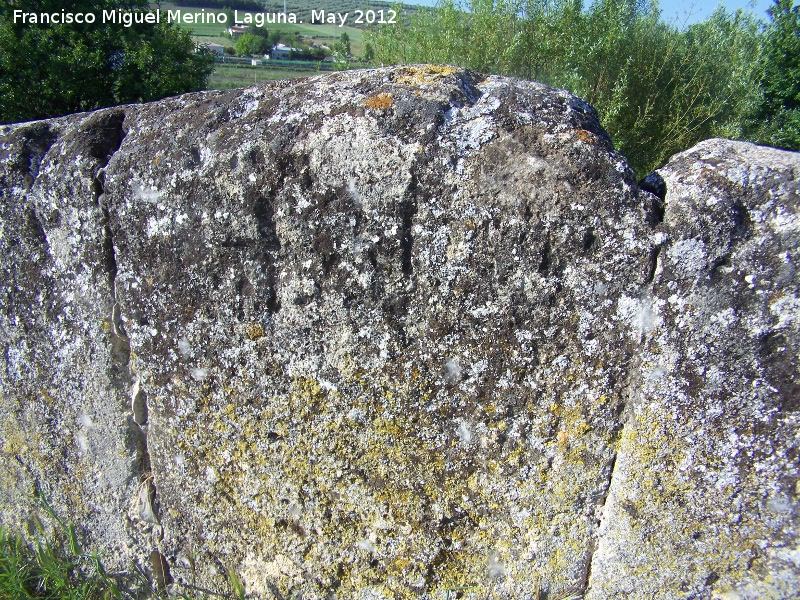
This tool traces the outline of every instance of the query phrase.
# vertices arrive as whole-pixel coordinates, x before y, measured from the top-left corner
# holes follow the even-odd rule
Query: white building
[[[203,48],[207,48],[210,52],[216,55],[223,56],[224,54],[224,46],[213,42],[206,42],[199,45],[199,47]]]
[[[281,43],[279,43],[273,46],[271,55],[272,59],[289,59],[293,51],[299,53],[303,50],[287,46]]]
[[[248,28],[247,26],[239,24],[235,24],[227,29],[227,33],[234,39],[239,38],[242,34],[247,32]]]

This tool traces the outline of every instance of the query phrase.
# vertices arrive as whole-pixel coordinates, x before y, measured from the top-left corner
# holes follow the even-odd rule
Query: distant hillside
[[[171,3],[181,7],[200,8],[210,8],[219,9],[226,8],[242,10],[255,11],[263,10],[263,2],[256,0],[171,0]]]
[[[354,22],[355,10],[368,11],[391,10],[394,4],[390,2],[371,0],[286,0],[286,11],[298,14],[298,19],[306,23],[311,23],[311,10],[331,12],[350,13],[347,25],[359,28],[365,28],[367,23],[358,24]],[[252,11],[282,12],[284,8],[284,0],[170,0],[173,4],[184,7],[201,8],[213,8],[220,9],[225,7],[233,9]],[[412,16],[420,7],[416,5],[404,4],[402,10],[402,17],[406,18]],[[384,18],[388,19],[389,15],[385,11]]]

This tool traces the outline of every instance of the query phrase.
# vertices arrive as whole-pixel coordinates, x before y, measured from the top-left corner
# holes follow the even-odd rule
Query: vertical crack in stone
[[[124,125],[125,111],[112,111],[100,114],[87,128],[87,148],[89,155],[98,161],[99,165],[92,181],[94,200],[102,215],[101,224],[103,233],[101,254],[103,268],[106,274],[111,296],[112,310],[110,318],[113,374],[112,379],[116,385],[125,395],[130,397],[130,419],[128,430],[129,438],[135,449],[139,482],[135,500],[137,516],[144,522],[157,525],[158,519],[155,510],[155,497],[156,491],[151,472],[151,463],[147,440],[147,427],[148,415],[147,396],[131,364],[130,340],[124,325],[121,305],[118,300],[116,285],[118,271],[117,256],[110,206],[105,190],[106,167],[120,147],[125,137]]]
[[[666,184],[662,177],[656,172],[653,172],[639,182],[639,188],[646,194],[642,194],[647,224],[653,229],[664,221],[666,212]]]
[[[644,281],[642,285],[647,285],[651,284],[654,280],[658,265],[658,260],[662,247],[661,245],[657,245],[651,250],[649,254],[648,267],[648,271]]]
[[[598,535],[597,539],[593,542],[588,555],[584,569],[584,574],[579,586],[579,595],[582,599],[588,592],[594,559],[600,541],[599,532],[603,517],[601,517],[596,524]],[[599,506],[604,508],[606,504],[611,488],[615,473],[618,454],[614,451],[611,458],[608,473],[602,494],[602,500]]]
[[[395,218],[400,220],[399,243],[400,262],[402,277],[400,288],[388,295],[382,305],[386,317],[399,338],[402,347],[406,347],[409,342],[406,330],[406,319],[410,302],[410,295],[416,287],[413,280],[414,270],[413,260],[414,238],[413,233],[414,221],[418,208],[419,173],[425,173],[427,169],[426,163],[415,160],[411,166],[409,183],[403,196],[395,210]]]
[[[132,411],[134,421],[140,428],[146,426],[148,419],[148,410],[146,393],[141,387],[138,379],[136,379],[131,389],[132,405]]]
[[[402,236],[400,240],[402,273],[407,278],[413,274],[413,236],[412,232],[413,224],[413,219],[417,212],[417,201],[416,196],[418,183],[416,173],[412,171],[411,178],[406,194],[401,202],[400,211]]]
[[[87,124],[87,149],[90,155],[100,162],[98,173],[107,166],[113,156],[119,149],[125,137],[124,125],[125,115],[124,110],[113,110],[101,112]]]
[[[601,531],[603,523],[606,518],[606,507],[617,472],[617,467],[619,455],[619,445],[613,451],[608,464],[608,471],[597,507],[602,512],[596,523],[596,537],[591,544],[584,568],[584,574],[577,591],[580,597],[584,598],[589,592],[593,568],[596,554],[601,542]],[[631,405],[631,400],[638,376],[640,367],[637,360],[621,359],[627,375],[621,386],[622,407],[615,413],[621,425],[619,432],[620,438],[624,437],[625,429],[630,421],[625,417]],[[646,277],[641,287],[649,286],[654,280],[662,245],[658,244],[650,250]],[[639,339],[639,345],[644,344],[644,334]],[[645,215],[645,220],[649,224],[649,215]]]
[[[265,303],[265,307],[268,313],[274,314],[281,310],[277,292],[278,276],[275,258],[281,246],[276,227],[274,211],[276,200],[272,194],[258,195],[253,199],[253,214],[258,224],[259,262],[267,283],[267,297]]]
[[[551,246],[550,241],[548,236],[542,249],[540,262],[538,266],[538,272],[545,275],[549,272],[551,264]]]

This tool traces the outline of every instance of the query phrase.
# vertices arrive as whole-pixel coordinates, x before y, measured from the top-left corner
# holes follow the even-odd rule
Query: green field
[[[318,72],[317,62],[308,62],[307,67],[281,68],[274,68],[267,64],[257,66],[225,64],[218,63],[207,84],[207,89],[229,89],[247,86],[270,80],[295,78],[312,75]],[[277,30],[293,36],[297,31],[304,42],[332,45],[334,40],[346,32],[350,39],[352,55],[357,56],[363,55],[363,30],[352,27],[339,27],[331,25],[315,25],[299,24],[280,24],[264,25],[267,30]],[[222,24],[218,23],[179,24],[179,26],[190,31],[197,43],[214,42],[227,47],[233,47],[234,41],[225,31],[231,23]],[[175,10],[200,12],[204,9],[177,5],[169,2],[159,4],[162,11]],[[205,9],[206,14],[211,13],[217,14],[222,11]],[[247,12],[239,10],[238,15],[241,20]]]
[[[216,89],[221,90],[245,87],[271,80],[280,79],[290,79],[315,75],[319,71],[313,70],[271,69],[267,68],[227,65],[218,65],[208,82],[208,89]]]
[[[207,89],[222,90],[243,87],[275,79],[293,79],[299,77],[304,77],[318,73],[318,63],[309,62],[301,68],[297,66],[276,68],[272,67],[268,64],[255,66],[243,64],[217,64],[208,81]],[[338,27],[331,25],[287,24],[263,25],[268,30],[276,29],[289,35],[294,35],[297,31],[305,44],[317,43],[331,46],[334,40],[345,32],[350,36],[350,48],[355,57],[363,54],[362,30],[354,27]],[[179,24],[181,28],[189,30],[197,43],[212,42],[233,48],[234,41],[225,31],[231,23],[218,23]],[[207,8],[203,9],[177,5],[171,2],[164,2],[159,5],[162,11],[175,10],[218,14],[222,11]],[[247,12],[239,10],[238,16],[241,20]],[[292,6],[288,3],[287,10],[292,12]]]
[[[312,25],[305,23],[301,24],[284,24],[264,25],[269,31],[274,29],[291,34],[296,31],[308,41],[313,41],[323,44],[329,44],[343,33],[347,33],[350,39],[352,53],[357,56],[363,54],[363,30],[353,27],[340,27],[332,25]],[[224,32],[230,24],[208,23],[199,23],[191,25],[180,24],[180,27],[190,30],[195,38],[200,42],[208,42],[212,41],[227,46],[233,46],[233,40]],[[170,10],[195,11],[199,12],[204,9],[180,6],[167,2],[160,5],[162,10]],[[239,19],[243,18],[247,11],[238,11]],[[205,9],[206,13],[220,13],[211,9]]]

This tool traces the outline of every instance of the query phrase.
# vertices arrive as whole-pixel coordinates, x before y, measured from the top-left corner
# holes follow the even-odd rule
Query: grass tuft
[[[245,600],[245,591],[244,586],[241,579],[234,569],[228,569],[228,575],[230,583],[234,596],[238,600]]]
[[[37,502],[49,520],[49,529],[39,517],[34,518],[30,539],[25,539],[0,524],[0,598],[4,600],[156,600],[167,597],[156,587],[164,581],[151,582],[147,574],[134,564],[132,574],[108,575],[97,553],[82,552],[74,525],[61,519],[49,504],[43,491],[37,488]]]
[[[64,538],[47,537],[42,522],[36,520],[37,540],[31,547],[4,527],[0,525],[0,597],[9,600],[35,599],[40,600],[99,600],[122,599],[122,594],[116,583],[106,574],[96,554],[80,554],[73,526],[66,528]]]

